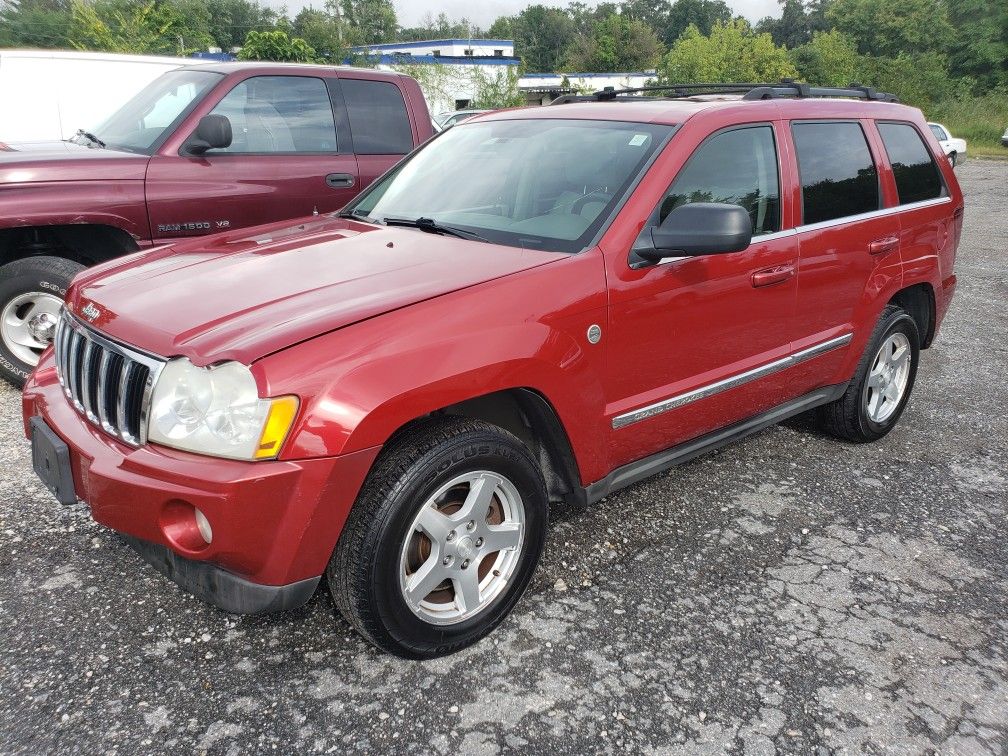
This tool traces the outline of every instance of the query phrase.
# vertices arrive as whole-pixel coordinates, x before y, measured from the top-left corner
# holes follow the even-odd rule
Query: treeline
[[[392,0],[328,0],[320,7],[306,7],[292,18],[250,0],[7,0],[0,11],[0,47],[51,47],[184,55],[196,50],[246,48],[243,57],[295,60],[342,60],[353,45],[416,39],[485,37],[513,39],[526,71],[656,71],[664,81],[774,81],[787,76],[827,85],[842,85],[857,81],[891,91],[907,101],[922,105],[939,99],[1008,90],[1008,3],[1003,0],[782,0],[781,16],[751,24],[735,14],[724,0],[630,0],[593,5],[572,1],[566,8],[532,5],[515,15],[499,18],[485,30],[463,19],[429,15],[419,27],[400,27]]]

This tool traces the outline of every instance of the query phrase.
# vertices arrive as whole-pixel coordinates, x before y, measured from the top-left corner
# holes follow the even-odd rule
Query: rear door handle
[[[899,238],[894,236],[889,236],[872,241],[869,245],[869,254],[876,255],[886,254],[896,249],[899,245]]]
[[[794,265],[787,264],[761,270],[753,273],[751,278],[752,286],[756,288],[773,285],[784,282],[791,278],[795,274]]]
[[[348,188],[353,187],[355,183],[355,179],[352,174],[344,173],[333,173],[325,176],[325,181],[328,186],[332,188]]]

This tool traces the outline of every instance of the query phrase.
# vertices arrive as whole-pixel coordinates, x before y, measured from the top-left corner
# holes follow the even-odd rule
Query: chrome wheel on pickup
[[[0,374],[16,387],[21,387],[38,362],[40,356],[52,340],[65,293],[70,281],[84,267],[67,259],[50,256],[37,256],[17,260],[0,267]]]
[[[543,549],[549,505],[543,477],[533,454],[519,439],[497,425],[453,415],[423,420],[397,435],[376,461],[350,513],[328,567],[327,576],[339,612],[368,640],[386,651],[409,658],[428,658],[458,651],[485,636],[504,620],[528,585]]]
[[[62,300],[53,295],[40,292],[29,292],[15,297],[6,303],[0,316],[0,330],[5,348],[23,363],[34,365],[43,351],[52,341],[60,310],[63,304]]]

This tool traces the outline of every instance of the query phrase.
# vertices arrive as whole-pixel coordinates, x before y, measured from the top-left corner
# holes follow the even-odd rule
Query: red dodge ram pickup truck
[[[245,63],[186,67],[165,73],[92,132],[81,131],[71,141],[37,145],[0,145],[0,374],[20,387],[49,341],[68,282],[80,269],[139,249],[236,228],[337,210],[434,131],[420,86],[408,76],[362,69],[295,65]]]
[[[325,579],[342,614],[371,642],[393,653],[419,658],[454,652],[489,633],[513,609],[540,559],[551,502],[587,502],[797,413],[815,409],[826,430],[850,442],[875,441],[891,431],[908,403],[922,350],[932,344],[955,290],[954,263],[962,227],[963,193],[920,112],[867,89],[827,90],[787,84],[654,99],[604,92],[584,101],[477,116],[439,135],[388,172],[338,215],[197,239],[115,260],[76,277],[54,341],[24,389],[24,419],[36,471],[61,502],[86,501],[95,520],[122,533],[149,562],[185,589],[230,612],[268,611],[301,605]]]

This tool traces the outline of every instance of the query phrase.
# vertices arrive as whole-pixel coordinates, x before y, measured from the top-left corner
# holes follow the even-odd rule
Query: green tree
[[[342,18],[351,37],[352,44],[378,44],[396,39],[398,28],[398,22],[395,10],[391,0],[341,0]]]
[[[620,12],[620,6],[614,2],[602,2],[590,5],[579,0],[569,3],[565,11],[573,23],[575,34],[590,34],[594,24],[612,15]],[[624,5],[635,3],[639,0],[629,0]],[[642,0],[647,3],[651,0]]]
[[[549,72],[558,70],[563,62],[564,55],[575,35],[575,24],[567,13],[561,10],[540,5],[534,5],[526,8],[515,16],[498,18],[490,28],[488,32],[492,38],[509,38],[514,40],[517,55],[521,57],[527,70],[534,72]]]
[[[67,46],[71,17],[71,10],[69,0],[9,0],[0,9],[0,47],[54,48]]]
[[[302,39],[297,37],[291,38],[284,30],[275,30],[262,32],[250,31],[246,38],[238,57],[241,60],[253,60],[308,63],[316,60],[316,51]]]
[[[968,76],[976,79],[984,90],[1000,87],[1008,88],[1008,5],[1002,0],[949,0],[949,12],[951,24],[957,31],[950,40],[949,51],[949,63],[952,74],[956,76]]]
[[[471,22],[465,17],[455,20],[451,19],[446,13],[442,12],[435,16],[430,13],[426,14],[419,26],[400,29],[398,37],[404,41],[438,39],[457,39],[480,38],[484,36],[483,30],[477,25]]]
[[[796,48],[810,41],[813,32],[812,23],[807,13],[803,0],[781,0],[782,12],[780,18],[767,17],[761,20],[756,27],[757,31],[770,33],[775,43],[790,48]]]
[[[856,41],[860,54],[893,57],[902,54],[942,53],[947,49],[949,40],[955,35],[948,19],[948,6],[946,0],[832,0],[826,11],[826,16],[836,29],[850,36]]]
[[[272,29],[278,20],[278,13],[251,0],[204,0],[210,17],[208,30],[214,41],[214,45],[226,51],[241,46],[249,31],[266,31]]]
[[[664,29],[656,29],[665,44],[671,46],[684,34],[691,25],[697,28],[702,35],[709,35],[716,24],[726,25],[732,18],[731,8],[722,0],[676,0],[672,5],[669,11],[667,23]]]
[[[68,38],[70,45],[78,49],[128,53],[185,55],[193,51],[205,49],[214,42],[206,30],[209,23],[209,14],[202,0],[98,0],[91,2],[72,0],[72,10]]]
[[[689,27],[664,58],[658,68],[659,81],[663,83],[777,81],[784,77],[797,77],[797,71],[789,58],[787,50],[775,45],[769,33],[755,33],[745,20],[735,20],[726,24],[716,23],[707,37],[694,26]]]
[[[306,5],[293,20],[291,34],[301,38],[311,46],[322,60],[341,62],[349,53],[349,35],[342,18],[339,4],[334,0],[329,0],[322,11]]]
[[[590,34],[577,37],[567,50],[565,62],[565,70],[580,72],[626,72],[652,70],[664,54],[664,47],[652,29],[644,22],[621,15],[613,14],[603,20],[595,23]]]
[[[829,32],[817,32],[809,43],[790,50],[791,58],[802,79],[810,83],[825,86],[843,87],[862,79],[863,65],[854,40],[845,34],[834,30]]]

